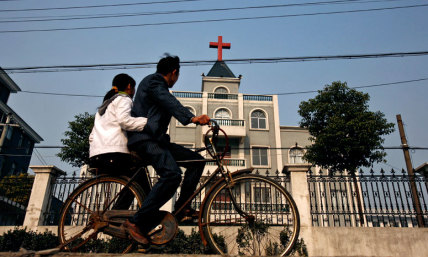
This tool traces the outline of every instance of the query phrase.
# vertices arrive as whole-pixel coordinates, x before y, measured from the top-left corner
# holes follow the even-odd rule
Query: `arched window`
[[[266,116],[264,112],[260,110],[256,110],[251,113],[251,128],[256,129],[266,129]]]
[[[228,94],[229,92],[227,88],[223,87],[217,87],[214,92],[215,93],[224,94]]]
[[[231,115],[229,111],[230,110],[228,110],[224,108],[222,108],[218,109],[215,113],[215,118],[218,119],[231,119]]]
[[[298,147],[294,147],[290,149],[289,155],[290,159],[290,163],[295,164],[304,163],[303,157],[304,155],[304,150],[302,148]]]

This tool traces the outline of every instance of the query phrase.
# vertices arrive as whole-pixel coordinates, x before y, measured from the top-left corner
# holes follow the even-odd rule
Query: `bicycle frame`
[[[203,211],[205,204],[208,197],[211,193],[214,188],[221,183],[225,182],[227,185],[228,191],[232,204],[237,212],[245,218],[250,218],[250,215],[243,211],[241,207],[237,203],[235,198],[231,191],[234,184],[233,177],[243,174],[247,174],[252,172],[253,168],[242,169],[231,173],[228,169],[225,169],[222,161],[225,154],[217,154],[214,143],[212,142],[212,138],[210,138],[210,145],[198,150],[201,151],[208,150],[213,152],[209,154],[212,155],[213,159],[193,160],[177,161],[178,164],[182,163],[197,162],[207,162],[214,161],[217,165],[216,169],[201,186],[199,186],[191,196],[186,200],[184,204],[174,211],[174,214],[181,212],[203,189],[207,187],[207,185],[212,184],[212,186],[209,191],[205,193],[204,199],[201,205],[198,220],[198,228],[202,231],[202,227],[207,224],[201,222],[202,209]],[[134,181],[135,177],[139,175],[140,172],[147,172],[146,166],[144,166],[139,168],[135,174],[131,177],[129,181],[126,185],[122,190],[128,187],[128,185]],[[211,129],[207,133],[213,130],[217,137],[219,130],[224,134],[226,138],[226,142],[228,141],[226,133],[221,129],[220,129],[215,121],[213,121],[214,124]],[[203,233],[201,233],[201,238],[204,245],[207,245],[207,242]],[[120,191],[110,203],[109,206],[120,195]],[[220,173],[221,175],[220,179],[216,180],[219,176]],[[228,142],[225,147],[228,148]],[[102,214],[106,213],[104,210]]]

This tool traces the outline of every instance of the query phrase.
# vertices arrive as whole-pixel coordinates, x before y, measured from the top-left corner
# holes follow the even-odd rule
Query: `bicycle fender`
[[[202,214],[205,207],[206,202],[208,197],[211,193],[220,183],[224,182],[224,178],[223,177],[217,181],[210,189],[206,194],[202,203],[199,209],[198,225],[201,238],[202,242],[205,245],[203,246],[207,246],[207,242],[204,235],[203,231]],[[254,169],[255,168],[250,168],[246,169],[238,170],[236,171],[231,173],[232,178],[243,174],[247,174],[251,173]]]

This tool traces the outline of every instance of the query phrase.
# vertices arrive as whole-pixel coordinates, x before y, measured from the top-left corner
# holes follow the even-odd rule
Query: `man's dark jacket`
[[[166,134],[172,115],[181,123],[185,125],[189,124],[194,115],[175,98],[169,91],[168,85],[161,73],[155,73],[144,78],[139,85],[136,93],[131,115],[134,117],[147,117],[148,119],[146,126],[142,132],[128,132],[128,146],[131,147],[139,142],[146,140],[165,141],[170,139]]]

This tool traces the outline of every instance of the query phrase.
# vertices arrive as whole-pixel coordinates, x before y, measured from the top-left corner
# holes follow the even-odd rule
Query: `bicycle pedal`
[[[152,235],[158,231],[162,230],[163,226],[160,224],[158,225],[150,231],[147,235],[150,236]]]
[[[138,247],[137,252],[142,253],[148,253],[151,249],[153,247],[149,246],[145,248],[140,245],[138,245]]]

